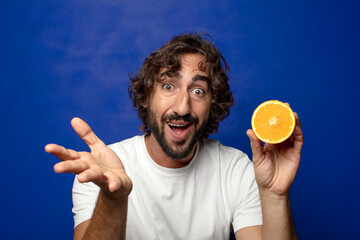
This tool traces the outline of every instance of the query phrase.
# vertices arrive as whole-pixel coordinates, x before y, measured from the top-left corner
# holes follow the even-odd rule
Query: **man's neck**
[[[158,142],[153,135],[151,133],[145,136],[145,142],[146,148],[150,156],[154,162],[163,167],[170,168],[179,168],[184,167],[188,165],[192,159],[195,153],[196,147],[197,149],[197,143],[194,147],[190,154],[186,157],[182,159],[174,159],[170,157],[165,153],[164,152]]]

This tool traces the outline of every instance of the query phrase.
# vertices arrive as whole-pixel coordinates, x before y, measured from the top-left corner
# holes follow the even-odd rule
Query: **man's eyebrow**
[[[159,80],[161,81],[165,79],[165,77],[181,77],[178,71],[171,70],[167,70],[159,74]],[[210,78],[208,76],[204,75],[196,74],[192,79],[193,82],[198,81],[203,81],[210,82]]]
[[[209,77],[204,75],[201,75],[197,74],[199,75],[195,75],[192,80],[193,82],[198,81],[203,81],[210,82],[210,78]]]
[[[167,70],[163,72],[161,72],[159,78],[160,76],[160,79],[166,76],[174,77],[179,76],[179,72],[177,71],[171,70]]]

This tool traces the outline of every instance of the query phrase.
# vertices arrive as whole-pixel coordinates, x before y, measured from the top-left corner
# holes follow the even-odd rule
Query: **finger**
[[[110,192],[114,192],[120,189],[121,184],[120,184],[119,180],[109,180],[109,182],[108,187]]]
[[[101,169],[97,168],[94,167],[86,170],[77,175],[78,181],[82,183],[91,181],[99,185],[99,184],[104,182],[105,180],[103,172]]]
[[[108,181],[108,188],[110,192],[114,192],[120,189],[121,185],[121,180],[115,175],[110,172],[105,172],[104,176],[105,175],[107,177]]]
[[[299,118],[296,112],[294,114],[295,116],[296,124],[293,135],[294,137],[294,149],[295,149],[299,152],[301,152],[302,147],[303,143],[303,135],[301,123]]]
[[[294,113],[296,122],[296,126],[298,126],[301,130],[302,128],[301,123],[297,113],[295,111]]]
[[[248,138],[249,136],[252,151],[253,155],[253,161],[258,161],[256,160],[260,159],[263,154],[263,146],[260,140],[255,136],[254,132],[250,129],[247,132]]]
[[[45,147],[45,151],[54,155],[62,161],[68,160],[72,160],[80,158],[80,154],[77,152],[73,150],[69,149],[67,149],[59,145],[55,144],[47,144]]]
[[[71,124],[76,133],[80,136],[83,140],[91,149],[96,146],[101,147],[105,145],[95,134],[90,127],[86,122],[79,118],[73,118],[71,122]]]
[[[74,161],[69,160],[68,161],[60,162],[54,165],[54,168],[55,172],[60,173],[71,173],[78,174],[90,168],[90,166],[87,162],[80,160],[72,160]]]

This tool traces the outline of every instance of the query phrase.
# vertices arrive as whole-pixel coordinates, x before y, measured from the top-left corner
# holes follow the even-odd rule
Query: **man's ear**
[[[148,104],[150,100],[149,98],[151,97],[149,95],[143,102],[142,104],[141,102],[141,106],[145,108],[149,107],[148,106]]]

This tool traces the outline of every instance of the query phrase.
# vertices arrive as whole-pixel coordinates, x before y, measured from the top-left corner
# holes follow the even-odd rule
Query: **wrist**
[[[126,194],[118,192],[111,192],[107,190],[102,190],[101,188],[99,195],[99,199],[100,197],[102,198],[104,202],[106,202],[110,204],[112,203],[117,204],[125,202],[127,202],[129,194]]]
[[[279,204],[286,204],[290,202],[290,196],[289,192],[284,193],[280,194],[272,192],[268,190],[263,190],[259,189],[260,197],[262,202],[265,201],[270,203]]]
[[[260,193],[261,202],[263,217],[263,239],[267,238],[276,239],[297,239],[297,236],[292,216],[290,202],[290,193],[282,194],[277,194],[266,190],[264,191],[259,191]]]

